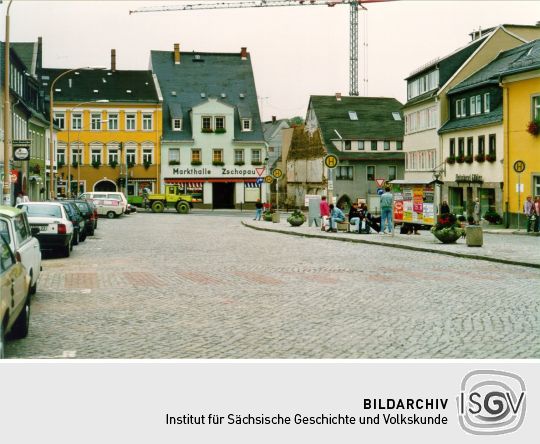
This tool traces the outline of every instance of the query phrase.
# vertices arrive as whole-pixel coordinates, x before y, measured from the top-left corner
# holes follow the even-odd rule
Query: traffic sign
[[[261,177],[265,171],[266,168],[264,167],[260,168],[257,168],[255,169],[259,177]]]
[[[379,188],[377,189],[377,193],[380,197],[380,195],[384,194],[384,190],[381,188]]]
[[[272,172],[272,176],[277,179],[281,178],[283,175],[283,171],[281,169],[277,168],[275,168]]]
[[[518,173],[522,173],[525,170],[526,166],[524,162],[520,160],[514,162],[513,167],[514,171]]]
[[[262,177],[258,177],[256,180],[256,184],[258,185],[262,184],[263,180],[263,178]]]
[[[338,164],[338,160],[337,156],[333,155],[334,154],[330,154],[326,156],[324,160],[324,163],[326,167],[331,169],[336,168]]]
[[[269,184],[271,184],[272,183],[274,179],[271,175],[267,175],[266,177],[265,175],[264,181]]]
[[[382,179],[378,178],[380,179],[375,179],[375,181],[377,185],[378,188],[382,188],[383,186],[386,181],[386,179]]]

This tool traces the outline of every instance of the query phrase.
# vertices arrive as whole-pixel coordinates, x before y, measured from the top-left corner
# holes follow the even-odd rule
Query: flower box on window
[[[454,156],[448,156],[446,160],[447,163],[450,164],[454,164],[456,160],[456,157]]]
[[[111,160],[109,163],[109,166],[114,169],[118,164],[119,163],[115,160]]]
[[[472,155],[468,155],[466,156],[465,157],[465,162],[471,164],[473,161],[474,160]]]
[[[57,163],[57,167],[60,168],[64,167],[65,163],[61,161],[58,161]]]
[[[101,162],[98,160],[93,160],[91,164],[92,164],[93,167],[97,169],[98,168],[101,166]]]
[[[143,165],[145,169],[148,169],[152,164],[152,162],[148,160],[144,160]]]
[[[191,161],[191,165],[194,166],[198,166],[202,165],[202,162],[200,161]]]
[[[214,166],[223,166],[226,164],[222,161],[213,161],[212,164]]]
[[[169,162],[169,166],[180,165],[180,161],[176,160],[170,160]]]
[[[78,168],[79,164],[77,161],[73,161],[75,162],[72,162],[72,167],[74,168]]]
[[[214,131],[210,128],[202,128],[201,132],[204,133],[213,133]]]
[[[527,126],[527,133],[528,131],[531,135],[536,136],[539,134],[540,134],[540,120],[533,120],[529,122]]]
[[[216,128],[214,132],[217,134],[222,134],[226,132],[226,129],[224,128]]]
[[[251,165],[258,166],[262,165],[262,162],[260,161],[253,161],[252,160]]]
[[[127,165],[128,168],[133,168],[135,165],[135,163],[133,162],[128,162]]]
[[[483,154],[477,154],[475,157],[475,159],[476,161],[481,163],[485,161],[486,160],[486,156]]]
[[[489,162],[495,162],[496,160],[496,156],[494,155],[488,154],[485,156],[485,160]]]
[[[463,155],[461,155],[456,157],[456,162],[461,164],[462,163],[465,161],[465,156]]]
[[[238,166],[242,166],[246,164],[245,163],[244,161],[238,161],[234,162],[234,165]]]

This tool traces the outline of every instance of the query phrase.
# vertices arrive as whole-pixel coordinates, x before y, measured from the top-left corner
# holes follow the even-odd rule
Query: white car
[[[69,257],[72,249],[72,244],[74,232],[73,224],[70,220],[62,203],[58,202],[25,202],[17,205],[16,207],[26,211],[31,229],[36,229],[36,236],[40,243],[41,250],[47,250],[60,251],[65,257]]]
[[[105,216],[110,219],[121,216],[124,212],[122,207],[122,203],[120,201],[112,199],[93,199],[91,200],[97,208],[97,212],[99,216]]]
[[[78,197],[81,199],[104,200],[116,200],[120,202],[123,213],[129,214],[129,205],[127,200],[125,196],[122,192],[85,192]]]
[[[5,206],[0,206],[0,234],[8,244],[17,257],[22,263],[29,275],[31,281],[30,288],[30,294],[35,294],[37,289],[37,283],[40,277],[42,256],[38,239],[33,236],[28,222],[27,215],[24,211],[16,208]]]

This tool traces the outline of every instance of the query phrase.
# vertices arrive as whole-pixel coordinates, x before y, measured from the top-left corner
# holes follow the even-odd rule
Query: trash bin
[[[478,225],[470,225],[465,228],[466,232],[466,240],[467,246],[472,247],[481,247],[483,244],[483,234],[482,227]]]
[[[276,212],[272,214],[272,222],[275,223],[279,223],[280,221],[280,213]]]

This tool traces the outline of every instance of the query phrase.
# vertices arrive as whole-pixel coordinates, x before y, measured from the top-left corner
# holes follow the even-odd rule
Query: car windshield
[[[43,216],[58,217],[62,217],[62,215],[60,207],[56,205],[38,204],[40,205],[22,205],[18,207],[26,211],[29,216]]]
[[[88,204],[84,202],[76,202],[76,204],[80,211],[84,214],[88,213],[89,211]]]

